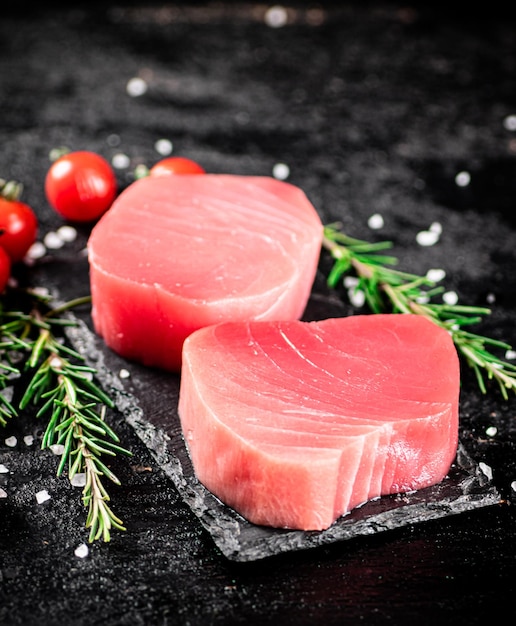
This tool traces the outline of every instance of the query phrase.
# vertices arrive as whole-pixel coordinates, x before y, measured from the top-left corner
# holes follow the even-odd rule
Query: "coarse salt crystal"
[[[496,300],[496,298],[495,294],[492,293],[488,293],[486,297],[486,300],[489,304],[493,304]]]
[[[358,277],[352,276],[345,276],[343,280],[343,283],[346,288],[352,288],[358,285],[359,281]]]
[[[348,291],[348,296],[352,305],[359,308],[365,304],[365,292],[360,289],[352,289]]]
[[[70,482],[72,486],[77,487],[84,487],[86,483],[86,474],[84,473],[77,473],[71,478]]]
[[[277,5],[278,6],[273,6],[267,9],[264,18],[265,23],[269,26],[273,28],[278,28],[282,27],[286,25],[288,21],[288,14],[285,8],[281,6]]]
[[[416,236],[416,240],[419,245],[424,246],[431,246],[437,243],[439,239],[439,233],[432,231],[428,230],[426,231],[420,231]]]
[[[483,462],[479,462],[479,468],[482,473],[491,481],[493,476],[492,469],[490,466]]]
[[[160,139],[155,142],[154,147],[159,154],[163,156],[170,155],[173,150],[173,143],[168,139]]]
[[[7,493],[4,489],[0,488],[0,498],[7,498],[8,494]]]
[[[112,158],[111,162],[113,166],[117,169],[126,169],[130,164],[130,158],[126,154],[120,153],[116,153]]]
[[[64,452],[64,445],[60,444],[53,444],[49,446],[54,455],[59,456],[61,456]]]
[[[426,275],[426,278],[430,281],[436,283],[441,281],[445,278],[446,274],[446,272],[442,269],[429,269]]]
[[[126,91],[129,96],[133,97],[137,97],[142,95],[147,92],[148,86],[145,80],[139,77],[132,77],[128,82],[126,86]]]
[[[434,222],[430,225],[429,230],[431,232],[436,233],[440,235],[441,233],[442,235],[442,226],[440,222]]]
[[[516,351],[511,349],[508,349],[505,353],[505,358],[508,360],[512,360],[516,359]]]
[[[458,296],[456,292],[452,291],[448,291],[443,294],[442,298],[445,303],[449,305],[453,305],[457,304],[458,300]]]
[[[457,186],[464,187],[469,185],[471,181],[471,177],[468,171],[460,171],[455,177],[455,181],[457,185]]]
[[[130,372],[126,369],[122,368],[119,372],[119,377],[122,379],[126,379],[130,377]]]
[[[57,229],[56,233],[61,240],[68,243],[75,241],[77,235],[77,231],[74,227],[67,225],[63,225]]]
[[[25,436],[24,437],[24,443],[28,446],[29,446],[33,445],[34,441],[34,436],[32,435],[27,435]]]
[[[17,438],[14,436],[12,436],[5,439],[5,444],[9,447],[15,447],[17,444]]]
[[[41,504],[47,501],[52,498],[51,497],[47,490],[42,490],[38,492],[37,492],[35,496],[38,504]]]
[[[0,464],[0,474],[3,473],[9,473],[9,469],[3,464]]]
[[[54,231],[49,231],[44,237],[43,241],[46,248],[51,249],[58,249],[62,247],[64,242],[60,236]]]
[[[504,120],[503,121],[503,125],[506,130],[512,131],[516,130],[516,117],[515,113],[510,115],[506,116]]]
[[[516,480],[511,482],[511,488],[516,494]]]
[[[491,426],[487,428],[486,429],[486,434],[488,437],[492,437],[496,436],[497,432],[497,430],[496,426]]]
[[[371,215],[368,220],[368,224],[369,228],[377,230],[383,228],[384,224],[384,219],[382,215],[377,213],[372,215]]]
[[[274,165],[272,172],[273,177],[279,180],[283,180],[287,179],[290,173],[290,169],[288,165],[284,163],[278,163]]]
[[[46,252],[46,248],[44,244],[39,241],[35,241],[30,247],[26,255],[26,259],[31,260],[36,260],[42,258]]]
[[[75,556],[79,558],[85,558],[89,555],[89,550],[88,546],[84,543],[83,543],[76,547],[74,551]]]

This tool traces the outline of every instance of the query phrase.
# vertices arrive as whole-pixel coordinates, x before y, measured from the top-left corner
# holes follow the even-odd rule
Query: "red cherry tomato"
[[[87,222],[99,218],[111,205],[116,196],[117,190],[116,178],[113,170],[108,162],[98,154],[87,151],[69,152],[57,159],[48,170],[45,182],[45,191],[49,204],[61,215],[70,221]]]
[[[12,263],[20,262],[24,257],[36,238],[38,227],[37,218],[31,207],[19,200],[19,195],[21,191],[21,185],[12,181],[5,183],[0,191],[0,246],[8,255]]]
[[[11,271],[11,260],[8,254],[4,249],[0,247],[0,292],[3,292],[7,284],[10,277]]]
[[[149,171],[149,175],[154,176],[165,176],[173,174],[205,174],[205,171],[199,164],[192,160],[184,157],[168,157],[156,163]]]

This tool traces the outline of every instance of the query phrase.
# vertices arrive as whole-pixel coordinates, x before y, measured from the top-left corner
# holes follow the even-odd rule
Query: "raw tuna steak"
[[[362,315],[316,322],[267,322],[227,323],[198,330],[184,344],[179,406],[181,425],[197,477],[208,489],[250,521],[257,524],[306,530],[323,530],[352,508],[381,495],[415,490],[441,482],[455,457],[458,435],[459,362],[450,334],[418,315]]]
[[[305,308],[315,275],[322,239],[322,224],[314,208],[300,189],[290,184],[266,177],[247,177],[232,175],[178,175],[165,177],[149,177],[136,182],[126,189],[94,228],[88,243],[94,326],[109,347],[124,357],[169,370],[179,370],[181,363],[181,350],[184,339],[195,330],[208,325],[226,321],[265,320],[295,320],[301,316]]]

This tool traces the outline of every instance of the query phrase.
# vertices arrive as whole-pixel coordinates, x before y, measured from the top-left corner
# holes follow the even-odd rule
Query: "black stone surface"
[[[289,164],[291,181],[305,189],[325,222],[340,220],[354,237],[393,240],[401,268],[421,273],[434,266],[447,270],[445,285],[467,303],[493,306],[480,331],[515,345],[515,197],[516,139],[514,134],[516,43],[511,15],[459,13],[418,3],[288,3],[289,25],[274,29],[263,22],[266,5],[249,3],[200,3],[50,4],[35,9],[7,2],[0,23],[0,176],[24,182],[24,198],[38,213],[41,237],[63,224],[46,203],[42,188],[50,150],[59,145],[96,150],[110,159],[120,152],[130,157],[130,167],[117,170],[120,189],[131,182],[134,166],[159,160],[154,142],[165,137],[173,142],[174,152],[196,159],[210,171],[268,175],[276,162]],[[0,462],[10,469],[0,480],[7,497],[0,499],[0,624],[345,624],[482,623],[516,615],[511,596],[516,572],[516,519],[512,483],[516,478],[516,419],[513,398],[506,402],[494,388],[482,396],[470,371],[464,368],[461,401],[461,442],[472,461],[490,466],[500,503],[452,515],[442,508],[432,520],[405,519],[387,531],[292,551],[263,559],[265,553],[247,553],[242,563],[226,557],[195,504],[196,491],[180,485],[177,459],[169,450],[180,440],[159,442],[155,429],[175,411],[177,380],[124,362],[130,378],[118,378],[119,357],[85,346],[88,357],[98,363],[103,384],[112,384],[119,406],[108,418],[134,456],[117,458],[111,463],[123,486],[112,489],[112,505],[128,527],[108,544],[94,544],[87,559],[75,557],[74,548],[87,539],[79,490],[55,476],[56,457],[37,448],[43,426],[29,413],[8,425],[0,438]],[[61,297],[88,289],[87,267],[83,251],[90,227],[82,226],[77,240],[49,254],[34,267],[19,270],[22,279],[48,287]],[[322,288],[329,261],[322,255],[318,280],[306,317],[357,312],[345,301],[346,292],[330,293]],[[415,235],[436,221],[443,226],[439,243],[427,248],[417,245]],[[130,97],[125,86],[134,76],[145,78],[148,88],[140,97]],[[382,213],[386,226],[373,232],[366,223],[372,213]],[[454,178],[461,171],[470,172],[471,184],[461,188]],[[37,506],[34,493],[46,488],[53,498]],[[12,434],[18,438],[15,448],[4,443]],[[29,433],[36,439],[31,447],[22,440]],[[145,411],[133,411],[135,398]],[[480,487],[481,499],[493,492]],[[85,336],[71,337],[78,346]]]

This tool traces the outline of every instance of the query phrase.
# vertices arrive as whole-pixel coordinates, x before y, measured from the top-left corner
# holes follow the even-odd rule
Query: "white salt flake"
[[[343,280],[343,282],[344,286],[348,289],[356,287],[359,283],[359,281],[358,277],[352,276],[345,276]]]
[[[506,130],[512,131],[516,130],[516,114],[512,114],[507,116],[506,116],[504,120],[503,121],[503,125]]]
[[[495,426],[491,426],[487,428],[486,429],[486,434],[488,437],[492,437],[496,436],[497,432],[497,427]]]
[[[288,165],[284,163],[276,163],[274,166],[272,171],[273,177],[279,180],[286,180],[290,174],[290,169]]]
[[[442,226],[440,222],[434,222],[430,225],[429,230],[431,232],[440,235],[442,234]]]
[[[505,353],[505,359],[508,360],[512,360],[516,359],[516,351],[512,349],[508,349]]]
[[[5,444],[9,447],[15,447],[17,444],[17,438],[14,436],[12,436],[5,439]]]
[[[35,496],[38,504],[42,504],[52,498],[51,497],[48,492],[48,491],[44,489],[36,493]]]
[[[73,227],[69,225],[63,225],[57,229],[56,233],[60,239],[64,242],[69,243],[74,241],[77,237],[77,230]]]
[[[37,241],[32,244],[27,252],[25,259],[30,261],[31,260],[36,260],[42,258],[46,253],[46,247],[41,241]]]
[[[431,246],[437,243],[439,239],[439,233],[433,231],[427,230],[425,231],[420,231],[416,236],[416,240],[419,245],[424,246]]]
[[[85,558],[88,556],[89,552],[89,547],[84,543],[83,543],[76,547],[74,551],[75,556],[79,558]]]
[[[113,166],[117,169],[124,169],[128,168],[130,164],[130,160],[129,156],[123,153],[118,153],[112,156],[111,162]]]
[[[511,482],[511,488],[516,494],[516,480]]]
[[[483,462],[479,462],[479,468],[482,473],[491,481],[493,476],[492,469],[490,466]]]
[[[75,487],[84,487],[86,483],[86,474],[84,473],[76,473],[72,478],[70,481],[71,485]]]
[[[119,371],[119,377],[122,379],[126,379],[130,377],[130,373],[127,369],[123,368]]]
[[[376,230],[383,228],[384,224],[384,219],[382,215],[377,213],[376,213],[372,215],[371,215],[368,220],[368,224],[369,228]]]
[[[34,442],[34,436],[32,435],[26,435],[24,438],[24,443],[28,446],[32,446]]]
[[[43,241],[46,248],[51,249],[58,249],[62,247],[64,242],[60,236],[54,231],[49,231],[44,237]]]
[[[64,452],[64,445],[60,444],[51,444],[53,445],[49,446],[54,455],[59,456],[61,456]]]
[[[9,473],[9,469],[3,464],[0,464],[0,474],[5,473]]]
[[[126,86],[126,91],[129,96],[133,97],[137,97],[142,95],[147,92],[148,87],[147,82],[143,79],[139,77],[132,77],[128,82]]]
[[[487,293],[486,299],[487,303],[492,304],[496,301],[496,297],[495,294],[491,293],[489,293],[488,295]]]
[[[460,187],[465,187],[469,185],[471,181],[471,177],[469,172],[465,171],[460,171],[462,172],[457,173],[455,177],[455,183]]]
[[[360,289],[353,289],[348,291],[348,296],[350,301],[353,306],[360,308],[365,304],[365,292]]]
[[[7,493],[4,489],[0,488],[0,498],[7,498],[8,494]]]
[[[286,9],[281,6],[277,5],[268,8],[265,14],[264,18],[265,24],[273,28],[278,28],[282,27],[286,25],[288,21],[288,14]]]
[[[173,143],[168,139],[160,139],[155,142],[154,147],[156,151],[162,156],[166,156],[171,154],[173,150]]]
[[[429,269],[426,275],[426,278],[430,281],[434,283],[440,282],[441,281],[445,278],[446,274],[446,272],[442,269],[435,268],[433,269]]]
[[[449,305],[453,305],[457,304],[458,300],[458,295],[456,292],[452,291],[448,291],[443,294],[442,298],[445,303]]]

